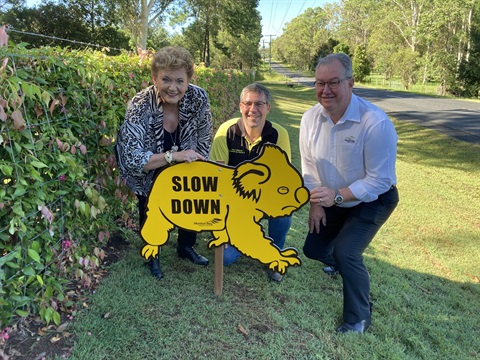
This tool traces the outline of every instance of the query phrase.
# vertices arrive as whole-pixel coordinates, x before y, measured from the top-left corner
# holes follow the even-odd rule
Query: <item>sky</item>
[[[323,7],[326,3],[333,2],[333,0],[260,0],[257,10],[259,11],[262,18],[261,22],[262,26],[262,41],[264,40],[266,45],[272,37],[274,39],[282,34],[282,30],[286,23],[290,22],[294,18],[300,15],[308,8]]]

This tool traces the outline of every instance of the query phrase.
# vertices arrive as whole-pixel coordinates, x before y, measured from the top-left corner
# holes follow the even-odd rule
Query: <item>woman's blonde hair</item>
[[[155,78],[160,70],[177,70],[183,68],[186,70],[187,76],[189,80],[192,78],[194,71],[194,63],[191,55],[189,51],[182,47],[174,46],[168,46],[159,50],[154,54],[151,65],[151,75]]]

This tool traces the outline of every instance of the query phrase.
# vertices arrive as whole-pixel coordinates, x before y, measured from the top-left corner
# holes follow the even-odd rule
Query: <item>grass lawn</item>
[[[166,276],[160,282],[150,276],[139,253],[142,242],[135,234],[130,237],[132,248],[122,260],[112,265],[110,274],[92,297],[89,308],[77,316],[70,330],[76,335],[71,359],[381,359],[480,359],[480,146],[457,141],[428,129],[392,119],[399,135],[397,171],[400,202],[396,210],[377,235],[364,256],[371,275],[371,296],[374,303],[372,325],[366,334],[336,334],[333,329],[341,322],[342,306],[342,278],[323,275],[321,264],[302,257],[301,267],[290,268],[281,284],[269,282],[262,264],[243,257],[235,264],[225,269],[223,295],[216,297],[213,292],[213,251],[207,248],[209,233],[201,233],[196,248],[212,262],[208,267],[197,266],[176,257],[176,238],[172,239],[162,250],[161,263]],[[313,90],[300,87],[288,88],[281,79],[271,77],[262,81],[272,92],[273,104],[268,118],[283,125],[290,133],[293,163],[300,169],[298,142],[299,123],[303,112],[316,103]],[[294,214],[292,227],[286,243],[301,250],[307,231],[307,206]]]

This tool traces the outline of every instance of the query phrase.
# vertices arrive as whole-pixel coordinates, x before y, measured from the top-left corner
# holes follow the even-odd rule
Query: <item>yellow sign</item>
[[[245,255],[258,260],[273,270],[284,274],[288,266],[301,265],[297,250],[293,248],[279,249],[274,245],[272,239],[266,236],[260,223],[263,217],[278,217],[290,215],[309,201],[309,190],[304,186],[301,174],[290,164],[286,153],[275,145],[265,145],[260,155],[256,158],[233,167],[205,161],[198,161],[190,163],[181,163],[167,167],[157,175],[148,198],[146,219],[141,229],[141,235],[146,244],[142,249],[142,255],[146,260],[157,255],[160,247],[168,241],[169,234],[176,226],[184,229],[198,232],[211,231],[213,236],[208,245],[209,247],[229,244]]]

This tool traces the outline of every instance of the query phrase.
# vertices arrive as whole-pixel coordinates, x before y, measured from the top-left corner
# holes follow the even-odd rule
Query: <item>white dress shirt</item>
[[[352,94],[351,101],[341,119],[335,125],[331,120],[321,104],[317,104],[305,112],[301,120],[299,141],[301,155],[302,173],[306,187],[310,190],[321,185],[336,190],[347,187],[359,201],[342,203],[342,207],[351,207],[363,202],[370,202],[376,200],[378,196],[389,190],[391,186],[396,184],[396,175],[395,168],[398,138],[393,124],[383,110],[363,99]]]

